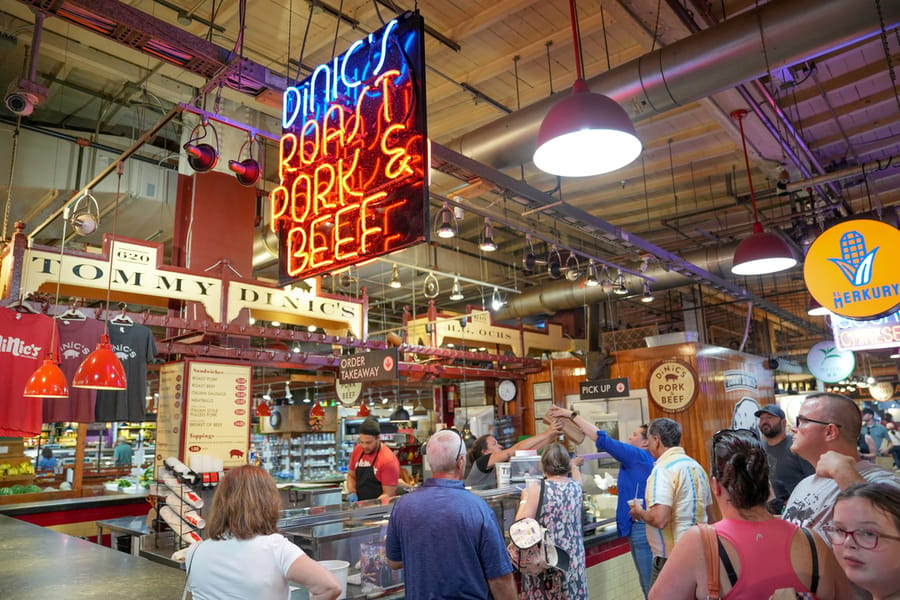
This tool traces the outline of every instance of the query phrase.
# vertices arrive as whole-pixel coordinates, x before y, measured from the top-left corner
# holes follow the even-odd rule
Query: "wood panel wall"
[[[615,352],[616,362],[611,368],[612,377],[627,377],[632,389],[645,388],[648,376],[653,367],[661,361],[672,358],[679,358],[693,367],[697,375],[699,390],[697,398],[685,411],[672,413],[663,410],[651,400],[648,402],[650,418],[669,417],[680,423],[683,429],[682,444],[687,454],[697,460],[708,470],[710,441],[715,432],[731,427],[734,408],[743,397],[753,398],[761,406],[774,402],[774,379],[772,371],[764,368],[765,358],[724,348],[693,343],[685,343],[657,347]],[[757,390],[744,389],[725,392],[724,372],[728,370],[741,370],[756,376]]]
[[[632,390],[646,388],[649,372],[661,361],[677,357],[692,366],[698,377],[698,397],[687,410],[677,413],[666,412],[649,400],[649,418],[669,417],[679,422],[683,429],[682,447],[707,470],[709,465],[709,446],[712,435],[719,430],[731,427],[734,408],[743,397],[753,398],[761,406],[774,402],[774,373],[764,367],[765,358],[724,348],[693,343],[685,343],[613,352],[616,361],[611,368],[611,378],[627,377]],[[541,372],[527,376],[523,388],[521,409],[523,435],[534,435],[534,402],[533,387],[535,383],[553,381],[553,403],[563,407],[566,395],[579,394],[579,383],[585,380],[584,365],[580,360],[572,358],[551,361],[546,361]],[[728,370],[741,370],[753,375],[757,382],[757,390],[744,389],[725,392],[724,372]]]

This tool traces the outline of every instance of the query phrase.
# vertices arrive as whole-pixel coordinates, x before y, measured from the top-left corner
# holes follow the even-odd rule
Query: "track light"
[[[642,302],[647,303],[653,302],[655,298],[654,297],[651,291],[649,281],[645,280],[643,286],[643,293],[641,299]]]
[[[229,160],[228,167],[232,172],[234,172],[239,183],[244,186],[253,186],[259,181],[261,174],[261,167],[258,161],[253,158],[253,147],[258,143],[254,135],[250,133],[250,138],[243,144],[239,152],[237,160]],[[248,149],[248,158],[241,160],[245,148]]]
[[[494,287],[493,291],[492,296],[491,306],[494,311],[500,310],[504,306],[505,302],[503,300],[497,287]]]
[[[547,271],[549,276],[553,279],[559,279],[562,275],[562,260],[559,252],[556,246],[554,244],[548,253],[547,262]]]
[[[588,265],[587,277],[585,283],[586,287],[595,287],[601,284],[598,278],[596,265],[591,258]]]
[[[192,169],[200,174],[212,170],[216,166],[219,156],[219,144],[218,135],[214,127],[204,120],[200,123],[192,130],[190,138],[188,142],[184,144],[183,149],[188,153],[187,160]],[[208,130],[212,130],[215,141],[215,147],[207,143],[197,143],[206,138]]]
[[[435,217],[435,223],[440,222],[437,228],[437,234],[439,238],[447,239],[455,237],[458,231],[458,221],[453,211],[449,206],[448,202],[444,201],[441,208]]]
[[[498,246],[494,240],[492,227],[490,219],[486,216],[480,238],[479,249],[484,252],[492,252],[497,250]]]
[[[400,288],[402,285],[399,274],[399,267],[395,264],[392,268],[391,280],[390,281],[389,286],[395,289]]]
[[[576,281],[581,276],[580,269],[580,265],[577,256],[573,253],[570,252],[565,262],[565,269],[566,271],[565,276],[568,281]]]
[[[613,292],[618,295],[624,295],[628,294],[628,290],[626,286],[624,277],[619,270],[617,277],[614,283]]]
[[[458,276],[453,278],[454,279],[449,297],[450,301],[458,301],[464,298]]]

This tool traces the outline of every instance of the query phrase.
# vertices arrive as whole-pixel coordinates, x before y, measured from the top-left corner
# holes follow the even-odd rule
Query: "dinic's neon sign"
[[[283,284],[352,265],[424,240],[427,220],[425,172],[427,168],[422,21],[418,15],[409,12],[352,45],[345,53],[316,68],[307,80],[285,91],[279,158],[280,185],[270,192],[270,225],[279,235],[279,280]]]

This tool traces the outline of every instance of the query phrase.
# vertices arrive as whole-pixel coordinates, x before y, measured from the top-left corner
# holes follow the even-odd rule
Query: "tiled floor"
[[[641,591],[636,570],[630,553],[626,553],[612,559],[600,563],[587,570],[589,597],[593,599],[614,600],[643,600],[643,595]]]

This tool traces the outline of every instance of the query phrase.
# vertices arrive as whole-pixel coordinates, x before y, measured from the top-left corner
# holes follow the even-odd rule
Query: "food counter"
[[[160,600],[178,600],[181,596],[185,579],[183,571],[161,565],[77,538],[65,535],[0,514],[0,577],[3,600],[30,600],[34,598],[56,598],[64,600],[96,599],[103,600],[119,597],[152,598]]]

